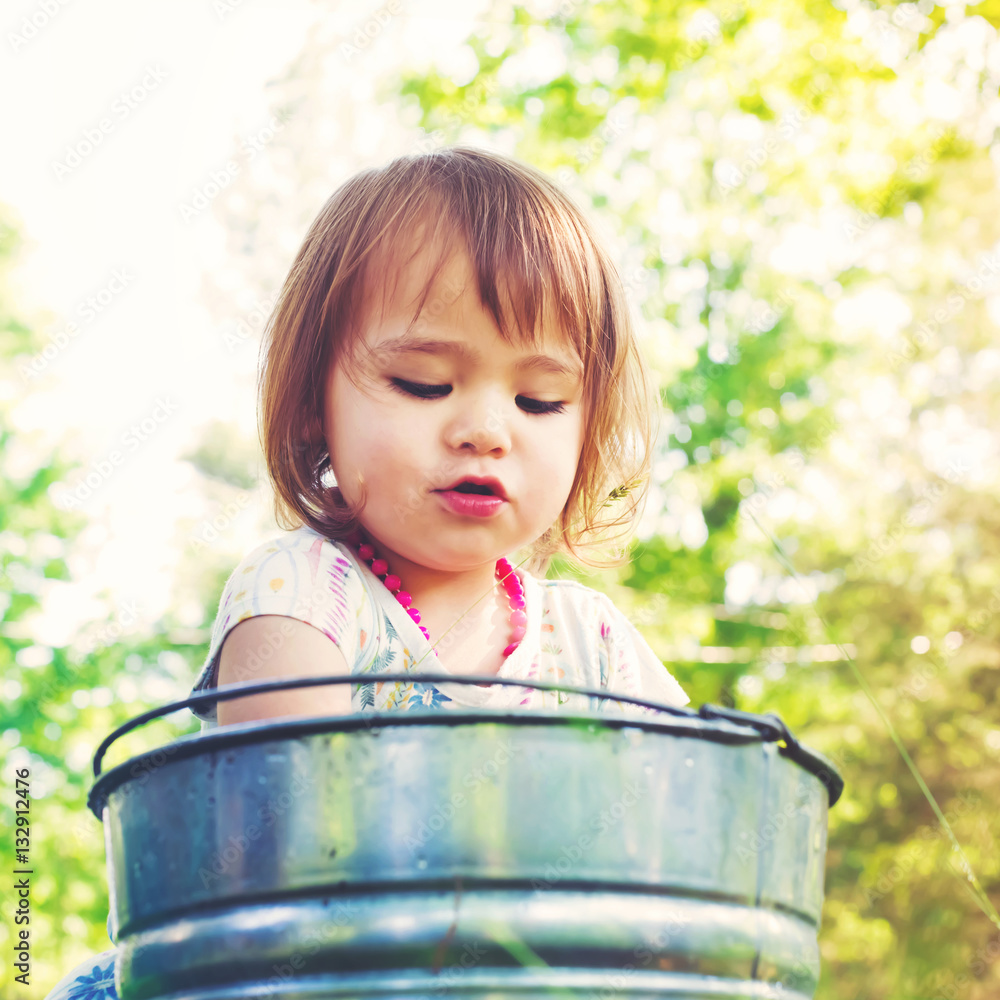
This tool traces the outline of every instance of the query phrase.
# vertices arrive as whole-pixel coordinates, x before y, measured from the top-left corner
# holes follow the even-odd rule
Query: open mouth
[[[507,498],[503,485],[500,481],[491,477],[472,476],[437,491],[441,495],[444,502],[453,512],[462,516],[483,518],[495,516],[505,505]]]
[[[494,497],[501,500],[507,500],[508,498],[503,485],[500,480],[493,477],[470,475],[461,480],[454,482],[453,485],[443,487],[439,492],[446,493],[450,492],[477,496]]]
[[[452,488],[454,492],[492,496],[495,495],[493,489],[486,485],[464,482]]]

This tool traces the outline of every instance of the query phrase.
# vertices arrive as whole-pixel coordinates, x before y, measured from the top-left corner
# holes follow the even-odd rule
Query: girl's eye
[[[564,411],[565,407],[565,402],[546,402],[533,399],[529,397],[521,396],[516,397],[519,405],[529,413],[538,414],[558,413]]]
[[[407,395],[429,399],[443,398],[451,392],[451,385],[429,385],[421,383],[416,383],[397,378],[390,378],[390,384],[395,390]],[[523,396],[516,396],[517,404],[528,413],[537,415],[563,412],[565,408],[565,403],[561,401],[555,402],[546,402]]]
[[[422,398],[438,398],[448,395],[452,388],[448,385],[429,385],[410,382],[397,378],[391,378],[390,383],[394,389],[405,394]]]

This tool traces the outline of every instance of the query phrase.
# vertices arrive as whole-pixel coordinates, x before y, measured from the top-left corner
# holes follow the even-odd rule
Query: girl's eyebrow
[[[470,364],[478,364],[482,357],[477,350],[459,341],[445,340],[412,339],[406,335],[381,342],[373,348],[372,354],[384,363],[404,353],[443,354],[450,354]],[[514,365],[516,371],[536,370],[553,374],[575,381],[582,380],[583,368],[581,363],[572,364],[545,354],[535,354],[520,358]]]

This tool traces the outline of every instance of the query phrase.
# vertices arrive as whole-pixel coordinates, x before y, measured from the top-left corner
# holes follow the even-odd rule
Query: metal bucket
[[[255,723],[192,735],[99,774],[102,755],[117,737],[156,716],[204,702],[275,688],[345,682],[340,677],[243,685],[199,695],[140,716],[107,738],[95,758],[90,807],[104,822],[120,1000],[217,1000],[453,996],[534,1000],[550,993],[620,1000],[657,996],[684,998],[812,997],[817,983],[828,808],[844,785],[828,760],[796,742],[779,719],[703,706],[699,713],[621,697],[612,700],[658,707],[663,716],[634,717],[598,712],[442,710]],[[518,685],[612,697],[589,689],[517,681]]]

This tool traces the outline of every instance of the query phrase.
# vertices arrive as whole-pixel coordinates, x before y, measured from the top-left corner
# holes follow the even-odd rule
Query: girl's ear
[[[302,441],[308,445],[324,444],[325,437],[323,429],[318,417],[314,415],[309,417],[302,433]]]
[[[323,436],[319,419],[314,415],[309,417],[307,424],[306,435],[308,440],[315,441]]]

